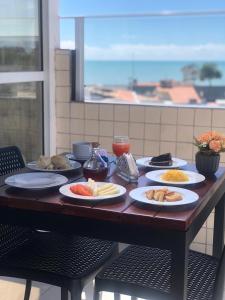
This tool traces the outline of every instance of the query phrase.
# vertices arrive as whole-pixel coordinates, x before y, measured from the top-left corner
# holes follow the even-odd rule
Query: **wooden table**
[[[166,211],[161,208],[154,210],[149,207],[141,205],[129,198],[129,191],[137,187],[156,185],[144,177],[146,170],[142,170],[137,184],[130,184],[115,175],[110,178],[110,181],[124,186],[128,189],[125,197],[117,199],[117,201],[86,204],[69,199],[59,194],[58,190],[51,190],[38,192],[34,191],[28,191],[10,188],[4,184],[4,176],[0,181],[0,217],[1,223],[6,223],[24,225],[45,230],[53,230],[61,232],[73,233],[86,236],[111,240],[132,244],[144,245],[166,249],[170,249],[172,253],[172,290],[174,295],[173,299],[180,300],[186,299],[187,285],[187,258],[189,246],[213,209],[215,208],[214,239],[213,240],[213,255],[220,258],[224,244],[224,224],[225,200],[224,196],[225,192],[225,168],[220,168],[214,178],[208,179],[203,183],[196,185],[188,186],[188,188],[194,191],[199,195],[200,199],[194,207],[185,210],[177,211]],[[81,173],[76,173],[70,176],[70,180],[76,179],[81,177]],[[194,165],[188,165],[186,169],[191,170],[195,170]],[[21,172],[27,172],[26,168]]]

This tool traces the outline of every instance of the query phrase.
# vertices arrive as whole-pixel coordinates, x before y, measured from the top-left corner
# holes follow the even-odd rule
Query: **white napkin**
[[[124,154],[124,156],[127,161],[128,167],[129,167],[129,171],[131,176],[138,177],[139,173],[137,166],[133,157],[132,154],[128,153],[129,154]]]

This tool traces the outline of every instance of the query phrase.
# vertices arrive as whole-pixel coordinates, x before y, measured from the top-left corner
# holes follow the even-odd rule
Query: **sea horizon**
[[[222,78],[212,80],[212,85],[225,85],[225,61],[220,60],[220,61],[211,60],[207,61],[203,60],[194,61],[184,60],[178,60],[174,61],[170,60],[159,60],[155,61],[149,60],[85,60],[85,85],[103,85],[128,86],[134,79],[140,82],[158,82],[161,80],[173,80],[182,81],[183,79],[182,68],[186,65],[193,64],[200,68],[203,64],[208,63],[213,63],[217,65],[222,74]],[[203,85],[208,85],[208,80],[202,81],[198,79],[194,84]]]

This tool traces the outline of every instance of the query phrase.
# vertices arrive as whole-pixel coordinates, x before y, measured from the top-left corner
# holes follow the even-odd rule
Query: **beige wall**
[[[190,162],[194,161],[196,149],[193,145],[193,136],[208,130],[216,130],[225,133],[225,110],[220,109],[163,107],[136,105],[85,103],[80,103],[70,102],[70,78],[69,51],[65,50],[56,50],[56,80],[57,84],[56,91],[57,146],[56,152],[71,151],[71,146],[73,142],[82,140],[93,141],[99,141],[102,147],[111,152],[112,139],[114,135],[129,135],[131,142],[131,152],[137,157],[147,155],[156,155],[161,153],[170,152],[175,156],[182,158]],[[213,214],[212,214],[197,236],[193,247],[198,250],[210,253],[212,246]],[[221,154],[221,163],[225,166],[225,154]]]

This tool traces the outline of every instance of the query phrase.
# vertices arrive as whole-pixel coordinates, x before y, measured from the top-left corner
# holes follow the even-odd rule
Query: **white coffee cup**
[[[87,142],[74,142],[73,145],[73,154],[76,159],[88,159],[90,157],[92,149],[92,147],[91,143]]]

